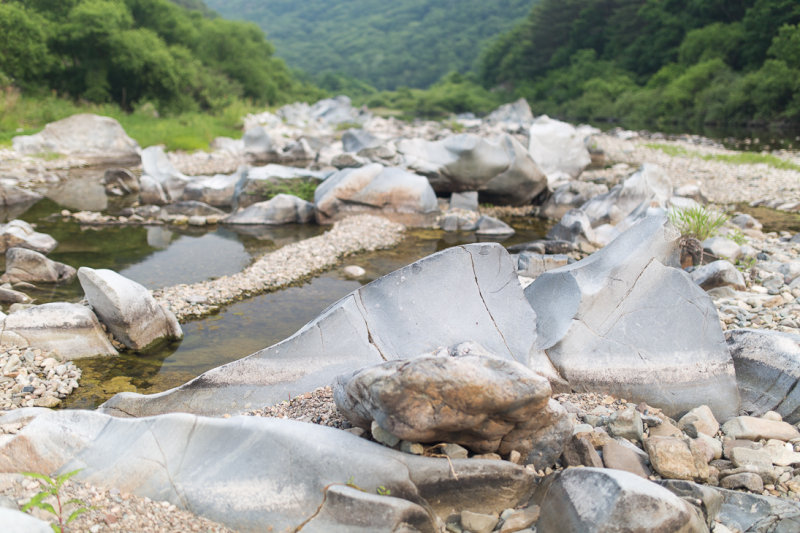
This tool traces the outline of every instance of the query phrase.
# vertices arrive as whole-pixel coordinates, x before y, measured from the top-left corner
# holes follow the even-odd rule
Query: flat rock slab
[[[533,349],[537,333],[530,326],[537,319],[521,292],[513,262],[503,247],[493,243],[454,247],[429,256],[362,287],[334,304],[290,338],[247,357],[209,371],[180,387],[150,397],[123,392],[104,403],[103,408],[121,415],[142,416],[174,411],[221,415],[277,403],[291,396],[333,383],[336,376],[390,360],[407,358],[471,340],[499,357],[517,361],[548,377],[556,375],[543,352]]]
[[[547,406],[551,391],[550,382],[522,364],[481,353],[451,354],[444,350],[441,354],[424,355],[401,361],[391,361],[361,370],[353,374],[339,377],[334,387],[334,397],[338,408],[355,425],[369,429],[373,420],[390,433],[406,441],[426,443],[446,442],[459,444],[479,453],[497,452],[505,455],[516,449],[526,457],[530,450],[533,430],[525,431],[537,424],[537,415]]]
[[[61,357],[68,360],[87,357],[117,355],[118,353],[111,344],[94,313],[88,308],[79,304],[65,303],[48,303],[20,310],[5,317],[0,335],[0,343],[36,348],[46,351],[57,351]]]
[[[782,499],[722,489],[715,489],[723,496],[723,502],[717,520],[733,531],[784,533],[792,533],[800,531],[800,504]]]
[[[774,439],[784,441],[800,438],[800,432],[790,424],[786,422],[748,416],[739,416],[729,420],[722,425],[722,431],[728,436],[734,439],[745,439],[749,440],[770,439]]]
[[[524,291],[536,314],[537,342],[572,388],[579,391],[602,392],[659,407],[668,415],[676,417],[699,405],[707,404],[718,419],[725,420],[738,413],[739,400],[733,364],[724,339],[716,309],[709,296],[696,285],[686,273],[672,266],[677,264],[679,234],[663,216],[645,218],[601,250],[580,261],[542,274]]]
[[[253,204],[230,215],[221,221],[226,224],[247,225],[265,224],[270,225],[277,225],[293,223],[308,223],[313,221],[315,217],[315,205],[293,195],[279,194],[269,200]]]
[[[797,385],[800,378],[800,336],[775,331],[744,329],[737,329],[725,332],[727,343],[734,362],[743,410],[755,416],[760,416],[769,411],[776,411],[788,422],[793,424],[800,421],[800,389]]]
[[[33,418],[17,435],[0,440],[0,471],[65,472],[83,468],[75,479],[103,487],[112,487],[156,500],[164,500],[240,531],[287,531],[313,516],[328,492],[322,511],[302,529],[311,532],[390,532],[407,520],[420,531],[434,532],[432,517],[424,510],[423,505],[444,517],[454,508],[489,514],[518,505],[530,496],[535,477],[523,468],[508,462],[485,460],[451,460],[421,457],[395,451],[340,430],[288,420],[256,417],[213,419],[184,414],[174,414],[142,419],[122,419],[88,411],[53,411],[26,408],[0,419],[1,424]],[[386,489],[390,496],[378,496],[378,487]],[[365,492],[347,486],[348,481]]]

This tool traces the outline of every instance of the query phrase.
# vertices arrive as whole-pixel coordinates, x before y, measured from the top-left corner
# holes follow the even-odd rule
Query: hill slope
[[[290,67],[302,69],[316,78],[326,72],[337,72],[364,80],[381,89],[393,89],[400,86],[426,87],[451,71],[465,72],[472,68],[482,48],[493,38],[512,27],[529,12],[536,0],[395,0],[303,0],[206,0],[206,4],[227,18],[253,21],[264,29],[276,49],[276,55],[285,59]]]

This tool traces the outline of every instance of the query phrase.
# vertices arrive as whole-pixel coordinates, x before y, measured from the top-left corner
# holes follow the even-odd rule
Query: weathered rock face
[[[378,146],[382,143],[379,139],[367,131],[360,129],[349,129],[342,134],[342,144],[345,152],[356,153],[366,148],[373,148]]]
[[[109,341],[96,317],[90,309],[81,305],[68,303],[49,303],[21,310],[9,315],[4,319],[2,332],[0,334],[0,343],[8,343],[23,347],[32,347],[47,351],[56,351],[65,359],[73,359],[96,356],[116,355],[118,354]]]
[[[593,246],[597,239],[589,218],[584,211],[577,209],[571,209],[564,214],[559,222],[550,229],[547,234],[547,238],[551,240],[564,241],[578,245],[586,245]]]
[[[595,196],[579,208],[586,213],[594,227],[607,223],[615,225],[643,206],[657,205],[663,207],[672,195],[672,186],[671,181],[664,171],[656,165],[650,164],[644,164],[640,169],[621,184],[615,186],[608,193]]]
[[[311,203],[294,196],[286,194],[279,194],[270,200],[253,204],[225,218],[222,222],[228,224],[264,224],[273,225],[293,223],[307,223],[313,221],[315,217],[315,206]]]
[[[606,247],[581,261],[540,275],[524,292],[537,316],[537,347],[544,349],[555,366],[574,390],[604,391],[613,395],[659,407],[673,417],[699,405],[707,404],[721,421],[736,415],[739,403],[733,364],[724,341],[716,310],[709,297],[681,270],[667,266],[677,264],[679,234],[664,217],[650,217],[641,221]]]
[[[112,118],[90,114],[77,114],[46,125],[43,131],[29,136],[17,136],[12,139],[14,150],[24,154],[50,152],[94,159],[132,161],[138,160],[140,150],[138,144],[128,136],[118,122]]]
[[[165,341],[180,339],[183,335],[181,328],[172,312],[157,303],[148,290],[141,285],[110,270],[81,267],[78,271],[79,280],[89,302],[97,315],[108,328],[114,337],[131,349],[142,350]]]
[[[176,201],[180,200],[186,185],[190,182],[190,178],[179,172],[177,170],[171,162],[161,146],[153,146],[143,149],[141,153],[142,171],[142,178],[147,175],[162,187],[169,201]],[[143,191],[145,186],[144,180],[141,184]]]
[[[700,266],[691,273],[692,278],[703,290],[708,290],[719,287],[731,287],[737,290],[745,290],[745,281],[741,272],[732,264],[728,261],[723,260],[719,260],[708,264]]]
[[[542,207],[541,216],[548,218],[559,220],[570,210],[579,208],[593,197],[608,193],[608,188],[606,185],[580,181],[573,181],[559,186],[548,199]]]
[[[202,202],[215,207],[229,207],[233,204],[235,191],[237,185],[241,178],[247,171],[247,167],[241,167],[237,172],[229,175],[219,174],[209,177],[194,180],[187,184],[183,192],[182,198],[186,200]]]
[[[541,515],[536,524],[536,531],[542,533],[635,531],[696,533],[709,531],[689,504],[666,489],[630,473],[618,470],[591,468],[567,469],[557,475],[550,484],[537,490],[537,502],[541,507]]]
[[[242,173],[235,187],[233,206],[239,208],[244,207],[267,200],[277,192],[283,192],[284,189],[297,187],[303,184],[316,184],[325,178],[325,174],[311,170],[272,164],[266,165],[267,166],[252,168]]]
[[[533,159],[546,176],[548,181],[551,186],[574,179],[591,163],[591,157],[584,143],[584,136],[573,126],[567,123],[551,119],[546,114],[534,120],[530,128],[529,151]]]
[[[420,139],[403,140],[398,143],[398,150],[403,156],[405,165],[412,171],[426,176],[437,193],[478,191],[483,198],[497,204],[521,205],[528,203],[547,187],[547,180],[523,146],[511,136],[506,135],[490,140],[471,134],[463,134],[432,142]]]
[[[452,508],[495,513],[523,502],[534,485],[534,476],[523,468],[504,461],[474,460],[452,460],[453,475],[448,460],[415,456],[395,451],[335,429],[292,421],[254,417],[215,419],[178,414],[146,419],[120,419],[89,411],[52,411],[28,409],[15,413],[14,419],[35,417],[18,435],[0,442],[0,472],[82,470],[75,479],[160,500],[166,500],[242,532],[264,531],[267,523],[277,531],[288,531],[304,522],[325,501],[322,512],[302,528],[304,532],[358,533],[398,531],[404,521],[420,531],[434,533],[435,513],[445,518]],[[391,496],[377,496],[378,487],[386,488]],[[350,479],[365,492],[344,486]],[[69,435],[69,445],[65,445],[64,435]]]
[[[425,178],[399,168],[385,167],[379,164],[372,164],[356,169],[346,169],[338,172],[328,178],[316,189],[314,198],[317,210],[317,221],[325,225],[351,213],[374,213],[393,214],[403,222],[409,224],[421,224],[428,220],[431,214],[438,212],[438,205],[434,191]]]
[[[140,188],[139,179],[131,172],[124,168],[113,168],[105,171],[101,182],[106,191],[106,194],[114,196],[124,196],[132,194],[139,194]]]
[[[530,127],[534,120],[533,114],[528,103],[523,97],[512,103],[502,105],[490,113],[485,119],[488,124],[497,125],[508,131],[516,132]]]
[[[520,275],[534,278],[549,270],[553,270],[574,262],[569,256],[562,254],[539,254],[525,251],[519,254],[517,266]]]
[[[29,249],[46,254],[55,249],[58,244],[56,240],[49,235],[35,231],[29,223],[21,220],[12,220],[6,224],[0,225],[0,252],[5,253],[9,248],[16,247]]]
[[[208,414],[235,413],[254,405],[271,405],[293,395],[331,384],[338,375],[390,360],[401,359],[471,340],[499,357],[517,361],[548,377],[557,376],[542,351],[532,350],[537,335],[531,324],[537,319],[522,294],[510,256],[499,244],[488,243],[453,247],[425,258],[360,288],[333,305],[290,338],[247,357],[212,370],[176,389],[152,396],[119,394],[104,404],[104,408],[112,412],[141,416],[172,411],[186,411]]]
[[[278,149],[273,142],[269,135],[263,127],[259,126],[254,126],[246,130],[242,139],[244,146],[244,150],[247,156],[256,161],[265,161],[276,160],[278,157]]]
[[[140,203],[144,205],[164,205],[169,202],[166,193],[160,183],[150,176],[144,175],[140,177],[140,191],[139,195]]]
[[[69,281],[75,276],[76,272],[74,268],[68,265],[58,262],[49,259],[41,253],[23,248],[9,248],[6,252],[6,271],[0,279],[3,283],[31,282],[60,283]]]
[[[794,424],[800,421],[800,391],[797,386],[800,375],[800,337],[792,334],[763,330],[738,329],[725,332],[726,339],[736,371],[737,381],[742,401],[742,409],[755,416],[760,416],[769,411],[776,411],[788,422]]]
[[[547,406],[551,392],[549,381],[518,362],[493,357],[477,345],[464,344],[450,349],[401,361],[391,361],[339,377],[334,387],[334,396],[337,406],[353,424],[368,429],[375,420],[383,429],[404,440],[425,443],[449,442],[462,445],[477,453],[499,453],[505,456],[515,449],[525,457],[531,452],[534,429],[543,425],[537,418]],[[559,433],[554,453],[560,454],[566,435]]]
[[[731,531],[740,531],[789,533],[800,530],[800,506],[795,502],[772,497],[721,489],[715,490],[723,496],[723,502],[717,519]]]
[[[211,217],[222,217],[226,215],[224,211],[199,201],[180,201],[164,206],[158,215],[162,218],[172,216],[183,216],[190,217],[194,216]]]

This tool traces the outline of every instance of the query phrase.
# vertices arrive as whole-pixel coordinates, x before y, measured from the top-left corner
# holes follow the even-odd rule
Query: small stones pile
[[[37,349],[23,349],[11,346],[0,346],[0,412],[21,407],[54,407],[60,404],[63,399],[77,387],[82,372],[71,362],[61,362],[56,352],[43,352]]]
[[[154,501],[146,497],[142,498],[113,489],[108,490],[89,485],[68,480],[59,491],[62,502],[75,499],[92,508],[69,523],[69,530],[94,533],[116,531],[151,533],[182,532],[233,533],[230,529],[209,520],[179,509],[172,503],[165,501]],[[0,506],[6,506],[14,509],[25,504],[42,489],[36,480],[17,474],[0,474]],[[34,508],[30,514],[41,520],[52,523],[55,516]],[[67,504],[67,516],[77,507]],[[56,505],[55,498],[44,500]]]
[[[350,429],[351,425],[338,410],[333,400],[332,387],[320,387],[311,392],[302,394],[273,406],[268,406],[262,409],[252,411],[246,414],[252,416],[270,417],[290,419],[342,429]]]
[[[154,295],[157,300],[172,311],[180,321],[210,313],[222,306],[247,296],[270,290],[275,290],[334,266],[341,257],[360,251],[369,251],[393,246],[402,239],[404,227],[383,218],[367,215],[359,215],[337,222],[331,230],[322,235],[291,244],[265,255],[240,273],[190,285],[179,285],[155,291]]]

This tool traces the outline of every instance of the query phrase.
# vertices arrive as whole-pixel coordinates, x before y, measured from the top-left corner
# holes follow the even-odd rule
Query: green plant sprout
[[[700,242],[717,234],[719,230],[729,218],[723,213],[713,211],[701,206],[670,210],[668,214],[670,221],[680,232],[682,236],[696,238]]]
[[[42,490],[20,509],[24,512],[35,507],[55,515],[58,524],[50,524],[55,533],[65,533],[67,525],[79,516],[92,508],[85,505],[80,499],[71,499],[62,503],[61,499],[60,490],[64,483],[83,469],[79,469],[59,475],[54,478],[42,474],[31,472],[23,472],[22,475],[36,479],[40,484]],[[51,496],[55,497],[57,508],[44,500]],[[77,506],[65,519],[68,504]]]

